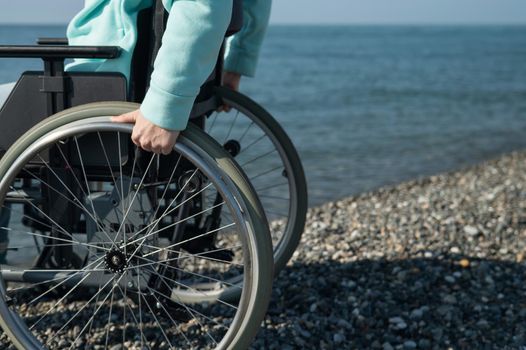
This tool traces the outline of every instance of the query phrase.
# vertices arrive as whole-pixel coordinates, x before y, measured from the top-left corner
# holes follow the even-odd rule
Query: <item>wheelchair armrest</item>
[[[66,38],[38,38],[37,40],[37,44],[40,45],[68,45],[68,39]]]
[[[120,57],[121,48],[114,46],[75,46],[53,45],[31,45],[27,46],[19,45],[6,45],[4,46],[0,46],[0,58],[31,58],[54,59],[81,58],[89,58],[110,59]]]

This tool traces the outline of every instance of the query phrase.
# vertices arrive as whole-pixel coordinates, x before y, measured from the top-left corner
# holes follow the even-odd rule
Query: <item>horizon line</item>
[[[324,22],[270,22],[269,26],[526,26],[526,23],[522,22],[351,22],[353,23],[345,22],[336,22],[332,23]],[[70,22],[0,22],[0,26],[10,25],[17,26],[66,26]]]

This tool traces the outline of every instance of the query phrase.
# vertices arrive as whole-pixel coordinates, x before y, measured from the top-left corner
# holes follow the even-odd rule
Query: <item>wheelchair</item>
[[[0,46],[0,57],[41,58],[44,62],[44,71],[23,73],[0,111],[0,210],[10,212],[10,224],[0,229],[9,234],[7,264],[0,266],[0,324],[5,332],[0,337],[0,348],[37,349],[87,349],[96,348],[149,349],[193,348],[246,349],[258,331],[270,298],[273,277],[290,259],[299,241],[304,227],[307,207],[306,183],[300,160],[289,138],[273,117],[250,98],[221,86],[222,58],[220,54],[214,71],[203,85],[192,110],[189,126],[180,136],[171,155],[156,155],[137,148],[130,140],[132,125],[111,123],[110,117],[137,109],[147,90],[149,78],[167,17],[160,0],[152,8],[142,11],[138,16],[139,38],[134,55],[130,83],[120,73],[64,72],[64,60],[79,58],[113,59],[119,56],[119,47],[68,46],[65,39],[41,38],[35,46]],[[241,24],[241,1],[235,0],[232,21],[225,37],[239,31]],[[229,112],[220,111],[224,103],[232,107]]]

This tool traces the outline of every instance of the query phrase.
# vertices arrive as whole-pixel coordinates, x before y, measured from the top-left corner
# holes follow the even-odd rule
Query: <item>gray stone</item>
[[[418,348],[417,347],[417,343],[412,340],[408,340],[403,343],[404,349],[410,350]]]
[[[465,228],[463,229],[465,233],[471,236],[474,236],[478,234],[479,232],[479,230],[475,227],[468,225],[463,227]]]
[[[428,349],[430,348],[432,344],[431,343],[428,339],[420,339],[418,342],[418,347],[421,349]]]
[[[383,345],[383,350],[394,350],[393,346],[388,342],[385,342]]]
[[[333,342],[336,344],[340,344],[344,342],[346,340],[344,335],[340,333],[335,333],[333,336]]]

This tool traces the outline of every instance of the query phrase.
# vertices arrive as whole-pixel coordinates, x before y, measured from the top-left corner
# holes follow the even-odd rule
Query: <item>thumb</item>
[[[120,123],[135,123],[136,119],[136,117],[135,113],[129,113],[118,116],[115,116],[111,118],[112,123],[113,122]]]

